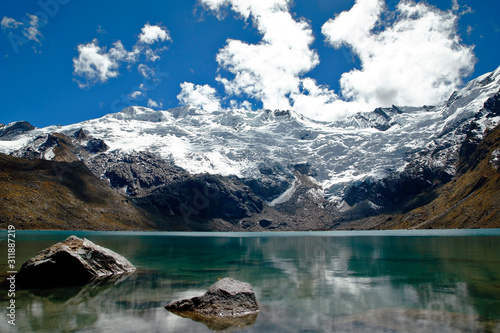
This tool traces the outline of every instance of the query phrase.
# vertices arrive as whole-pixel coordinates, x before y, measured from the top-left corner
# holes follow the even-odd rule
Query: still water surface
[[[1,313],[0,332],[210,332],[214,329],[238,332],[500,332],[500,230],[460,231],[339,232],[235,233],[138,233],[116,232],[51,232],[17,231],[17,266],[41,250],[74,234],[111,249],[127,258],[138,268],[137,272],[106,284],[91,284],[81,287],[16,291],[16,327],[8,326],[5,311],[8,300],[5,290],[0,296]],[[256,320],[246,326],[209,325],[177,316],[162,308],[170,301],[203,294],[209,286],[222,277],[230,277],[250,283],[254,287],[261,310]],[[0,242],[2,252],[0,280],[5,280],[7,247],[6,234],[3,230]]]

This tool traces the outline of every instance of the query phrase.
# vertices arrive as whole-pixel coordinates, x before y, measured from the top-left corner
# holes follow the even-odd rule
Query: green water
[[[471,231],[336,232],[258,233],[131,233],[109,232],[17,232],[16,257],[18,266],[39,251],[74,234],[116,251],[126,257],[138,268],[137,272],[106,284],[92,284],[81,287],[16,291],[16,326],[9,325],[6,310],[9,300],[6,289],[0,294],[0,332],[211,332],[205,324],[177,316],[162,308],[170,301],[200,295],[219,278],[230,277],[250,283],[255,290],[261,309],[256,321],[245,327],[229,327],[227,331],[266,332],[500,332],[500,230]],[[0,280],[6,279],[7,235],[3,230],[0,243]]]

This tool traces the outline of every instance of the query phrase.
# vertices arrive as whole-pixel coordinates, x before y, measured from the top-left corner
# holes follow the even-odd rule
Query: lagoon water
[[[500,230],[445,231],[338,232],[234,233],[149,233],[115,232],[59,232],[17,231],[16,255],[18,270],[23,262],[45,248],[73,234],[87,238],[97,244],[111,249],[127,258],[138,268],[137,272],[110,282],[76,287],[39,290],[16,290],[16,327],[9,325],[5,313],[9,300],[5,289],[0,296],[1,313],[0,332],[208,332],[225,329],[232,332],[500,332]],[[261,309],[257,319],[246,326],[212,326],[170,313],[163,308],[170,301],[203,294],[209,286],[222,277],[230,277],[250,283],[254,287]],[[6,278],[7,237],[4,230],[1,235],[0,248],[3,252],[0,262],[1,280]]]

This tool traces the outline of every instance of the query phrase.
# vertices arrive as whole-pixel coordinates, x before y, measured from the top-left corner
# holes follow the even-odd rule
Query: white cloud
[[[473,12],[472,8],[466,5],[463,5],[463,6],[459,4],[458,0],[452,0],[452,11],[459,16],[462,16],[466,14],[473,13]],[[460,12],[461,7],[464,7],[464,9]]]
[[[221,105],[219,100],[216,95],[216,90],[212,87],[208,85],[195,85],[189,82],[184,82],[180,84],[181,89],[181,93],[177,97],[181,104],[185,105],[189,105],[193,107],[201,109],[208,112],[221,110]]]
[[[85,79],[86,82],[78,82],[81,88],[87,87],[96,83],[97,82],[105,82],[111,78],[117,77],[119,74],[117,70],[121,62],[136,62],[138,51],[136,50],[129,52],[125,50],[122,43],[118,41],[113,44],[113,47],[106,52],[106,48],[101,48],[95,38],[91,43],[78,45],[77,49],[79,54],[78,58],[73,58],[74,74]]]
[[[252,111],[252,104],[248,101],[242,101],[242,102],[235,100],[230,100],[229,103],[229,108],[232,110],[237,110]]]
[[[28,40],[32,40],[37,42],[40,43],[40,41],[37,37],[43,37],[40,31],[39,30],[40,18],[35,15],[27,14],[30,19],[28,28],[27,26],[23,32],[23,33]]]
[[[327,42],[338,49],[346,45],[360,61],[360,68],[344,73],[340,79],[342,98],[327,86],[317,84],[314,80],[305,75],[319,63],[319,56],[310,48],[314,39],[310,24],[291,15],[289,11],[291,0],[200,0],[201,4],[220,18],[224,17],[224,9],[229,8],[246,20],[250,19],[262,38],[258,44],[250,44],[243,41],[229,39],[217,55],[216,59],[221,69],[228,71],[229,75],[222,72],[216,79],[223,84],[227,95],[244,96],[262,102],[264,108],[293,109],[315,119],[332,120],[358,111],[370,111],[379,106],[436,104],[444,99],[462,84],[462,79],[472,73],[475,62],[473,47],[463,45],[456,30],[457,11],[461,8],[457,0],[452,0],[452,10],[442,11],[423,2],[416,3],[411,0],[400,1],[395,12],[389,12],[383,0],[357,0],[351,10],[341,13],[324,24],[322,32]],[[230,107],[239,106],[240,102],[229,100]]]
[[[252,18],[254,25],[262,36],[262,41],[257,44],[250,44],[237,40],[228,40],[226,46],[219,51],[216,59],[220,66],[234,75],[232,79],[219,76],[217,80],[223,84],[227,93],[233,95],[246,95],[262,102],[264,107],[272,109],[278,108],[287,109],[291,108],[289,95],[300,91],[301,75],[309,71],[319,63],[319,58],[316,52],[309,47],[314,40],[309,23],[303,20],[295,20],[289,12],[289,0],[269,0],[263,1],[241,0],[201,0],[205,7],[218,13],[222,10],[223,6],[228,5],[244,19]]]
[[[150,97],[147,102],[147,106],[151,108],[157,108],[162,107],[162,103],[160,103],[151,99]]]
[[[131,51],[127,51],[120,40],[114,43],[112,47],[107,52],[105,47],[101,48],[98,44],[98,40],[94,39],[91,43],[78,45],[77,48],[79,54],[78,57],[73,59],[74,69],[74,74],[84,79],[81,81],[76,80],[81,88],[86,88],[97,83],[103,83],[110,79],[119,76],[118,70],[121,63],[125,62],[133,65],[139,61],[141,56],[145,56],[146,61],[154,61],[160,58],[159,53],[165,50],[165,48],[152,49],[150,45],[143,44],[151,44],[157,41],[171,40],[166,31],[162,30],[164,28],[147,24],[143,27],[137,43],[133,46]],[[146,78],[150,78],[155,76],[155,70],[143,63],[140,63],[137,68],[140,74]]]
[[[4,16],[1,21],[0,25],[4,30],[9,29],[17,29],[22,27],[21,31],[23,36],[27,39],[41,44],[40,40],[43,36],[40,31],[40,23],[45,22],[38,17],[38,16],[30,14],[26,14],[27,18],[22,19],[25,22],[19,22],[12,18]]]
[[[450,11],[441,11],[422,2],[417,4],[412,1],[402,1],[397,5],[396,20],[390,24],[381,20],[381,14],[387,10],[383,0],[357,0],[351,10],[343,12],[323,25],[322,31],[331,45],[336,48],[348,46],[360,60],[362,67],[343,74],[340,81],[343,98],[366,108],[395,104],[400,105],[419,105],[440,103],[462,84],[462,78],[472,73],[475,61],[472,47],[463,45],[456,31],[457,16]],[[373,29],[381,24],[383,28],[380,32]]]
[[[139,41],[142,43],[148,44],[152,44],[158,41],[170,41],[171,39],[166,29],[156,25],[151,25],[148,23],[142,28],[142,32],[139,36]]]
[[[471,34],[473,30],[474,30],[472,26],[468,25],[470,26],[467,26],[466,35],[470,37]]]
[[[218,11],[222,6],[231,4],[229,0],[201,0],[201,2],[204,6],[210,10],[214,11]]]
[[[156,77],[155,69],[150,67],[145,64],[141,64],[139,65],[138,66],[138,72],[146,79],[148,79]]]
[[[155,62],[155,61],[160,59],[160,53],[167,49],[166,47],[154,49],[154,50],[149,47],[145,48],[144,49],[144,54],[145,54],[148,61]]]
[[[137,99],[139,97],[143,95],[144,94],[140,91],[136,91],[132,92],[132,93],[128,95],[129,99],[134,100],[132,99]]]
[[[0,26],[4,29],[15,29],[19,26],[21,26],[24,24],[21,22],[19,22],[12,18],[4,16],[2,19],[1,23],[0,21]]]
[[[135,63],[138,59],[139,54],[140,56],[141,50],[135,46],[132,51],[127,51],[120,40],[116,41],[118,42],[113,43],[113,47],[108,51],[109,57],[118,61],[123,62]]]
[[[326,86],[317,85],[316,81],[310,78],[306,78],[301,81],[301,91],[290,96],[293,101],[293,109],[298,112],[311,118],[319,120],[328,121],[349,115],[360,111],[358,102],[355,104],[340,100],[337,94],[336,94]]]
[[[77,46],[79,54],[78,58],[73,58],[74,70],[75,74],[84,78],[88,81],[93,82],[97,81],[104,82],[110,78],[118,76],[118,72],[115,70],[118,68],[119,64],[117,60],[113,59],[98,46],[98,41],[94,40],[93,42],[84,45],[82,44]],[[81,88],[85,86],[85,84],[80,84]]]

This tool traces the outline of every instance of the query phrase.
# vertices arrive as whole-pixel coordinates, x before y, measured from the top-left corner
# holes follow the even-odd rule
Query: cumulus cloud
[[[360,111],[365,106],[360,105],[360,103],[352,103],[341,100],[336,93],[327,86],[318,85],[314,79],[310,78],[304,78],[301,82],[301,88],[300,92],[291,94],[290,97],[293,102],[293,109],[298,112],[311,118],[318,120],[328,121],[340,118]]]
[[[162,103],[155,101],[150,98],[149,98],[147,102],[147,106],[150,108],[157,108],[162,107]]]
[[[108,79],[116,77],[119,75],[118,69],[121,62],[135,62],[139,53],[137,49],[133,51],[126,51],[122,43],[119,40],[112,45],[114,46],[107,51],[105,47],[101,48],[96,38],[91,43],[78,45],[77,49],[79,54],[78,58],[73,58],[74,74],[86,80],[83,82],[78,81],[81,88],[85,88],[98,82],[105,83]]]
[[[143,96],[143,92],[141,91],[135,91],[133,92],[128,95],[129,99],[133,100],[139,98],[137,97]]]
[[[170,41],[171,39],[166,29],[157,25],[151,25],[148,23],[142,28],[142,32],[139,36],[139,41],[142,43],[148,44],[152,44],[158,41]]]
[[[412,105],[433,104],[441,102],[462,84],[462,79],[473,72],[475,61],[472,47],[463,45],[456,31],[457,16],[450,11],[441,11],[422,2],[402,1],[397,5],[395,19],[392,23],[382,21],[382,14],[387,11],[383,0],[357,0],[354,6],[348,11],[343,12],[323,25],[322,31],[329,43],[336,49],[347,45],[360,60],[361,68],[342,74],[340,81],[343,98],[370,108],[394,104],[403,105]]]
[[[251,100],[262,102],[264,108],[293,109],[315,119],[332,120],[355,112],[372,110],[376,107],[394,105],[418,105],[439,103],[462,84],[462,79],[472,73],[475,62],[473,47],[463,45],[456,29],[460,6],[456,0],[452,2],[452,10],[442,11],[423,2],[417,4],[411,0],[401,1],[394,12],[390,12],[383,0],[357,0],[351,9],[341,13],[324,24],[321,31],[328,44],[337,49],[347,46],[360,61],[360,67],[343,74],[340,79],[341,97],[327,86],[318,84],[314,79],[307,77],[307,73],[320,63],[317,52],[310,48],[314,40],[310,24],[305,20],[290,15],[290,0],[200,0],[201,4],[222,20],[227,7],[245,20],[250,20],[263,38],[258,44],[251,44],[238,40],[228,39],[225,46],[219,50],[216,59],[222,72],[217,78],[229,96],[247,97]],[[242,104],[232,99],[226,98],[231,106]]]
[[[229,39],[225,47],[220,50],[216,58],[221,68],[231,73],[234,77],[229,79],[220,75],[217,80],[223,84],[227,93],[233,95],[244,95],[262,102],[264,108],[278,108],[287,109],[291,108],[289,95],[300,91],[301,75],[313,69],[319,62],[318,54],[309,47],[314,40],[310,24],[304,20],[295,20],[289,12],[290,0],[271,0],[263,1],[241,0],[201,0],[205,7],[218,13],[227,5],[245,20],[251,18],[254,25],[263,38],[259,44],[251,44],[238,40]]]
[[[181,89],[181,93],[177,97],[182,105],[189,105],[193,107],[201,109],[208,112],[221,110],[221,105],[219,100],[217,96],[216,90],[212,87],[208,85],[195,85],[189,82],[184,82],[180,84]]]
[[[78,49],[79,57],[73,59],[74,71],[75,74],[84,78],[91,83],[96,81],[105,82],[110,78],[118,76],[118,72],[116,70],[119,64],[117,60],[113,59],[98,46],[98,41],[94,40],[93,42],[83,45],[84,44],[78,45]],[[80,87],[85,87],[86,83],[80,83]]]
[[[78,76],[82,79],[77,81],[81,88],[87,88],[97,83],[103,83],[119,75],[118,69],[122,63],[134,64],[138,62],[142,56],[147,61],[154,61],[160,58],[159,54],[166,48],[152,49],[149,44],[159,41],[170,41],[170,38],[163,28],[146,24],[143,28],[137,42],[130,52],[125,48],[120,40],[114,43],[108,51],[106,47],[100,47],[96,38],[90,43],[77,45],[78,57],[73,58],[74,75]],[[155,75],[155,71],[144,63],[140,63],[137,68],[139,72],[143,77],[148,78]]]

